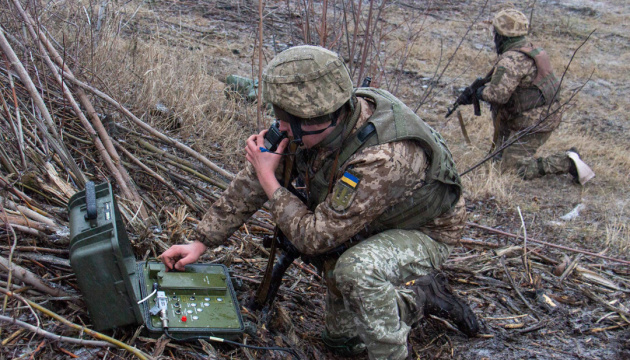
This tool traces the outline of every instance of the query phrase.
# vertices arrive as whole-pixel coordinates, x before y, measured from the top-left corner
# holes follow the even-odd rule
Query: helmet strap
[[[337,125],[337,120],[341,111],[342,107],[339,108],[339,109],[328,115],[331,122],[327,127],[319,130],[307,131],[302,130],[302,125],[300,119],[288,113],[290,120],[290,124],[291,130],[293,134],[293,142],[300,146],[304,145],[302,140],[303,136],[320,134],[328,129]]]

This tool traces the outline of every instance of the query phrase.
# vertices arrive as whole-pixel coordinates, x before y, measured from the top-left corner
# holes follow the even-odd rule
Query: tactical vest
[[[525,47],[510,49],[522,53],[530,58],[534,60],[537,70],[537,74],[531,85],[527,87],[517,87],[505,106],[510,112],[517,113],[521,113],[534,108],[550,104],[552,100],[557,101],[559,98],[559,81],[553,71],[548,54],[541,48]]]
[[[343,142],[337,161],[333,158],[326,159],[319,170],[310,178],[308,207],[312,210],[326,199],[328,193],[331,171],[335,171],[334,180],[338,179],[344,163],[354,154],[367,147],[410,139],[416,141],[426,153],[429,162],[424,185],[410,197],[403,199],[397,204],[389,208],[368,226],[373,233],[395,228],[402,229],[417,229],[431,220],[450,210],[457,202],[461,194],[461,182],[452,157],[441,135],[434,130],[399,100],[385,90],[369,88],[359,88],[356,92],[357,96],[371,99],[376,105],[375,111],[365,124]],[[302,162],[300,158],[300,152],[298,152],[298,162]]]

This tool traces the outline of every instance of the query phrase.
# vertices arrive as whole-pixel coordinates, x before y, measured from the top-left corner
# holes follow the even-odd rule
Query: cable
[[[146,297],[136,303],[140,304],[144,302],[150,298],[157,293],[157,287],[153,292]]]
[[[295,350],[290,348],[276,347],[269,347],[257,346],[246,344],[241,343],[212,336],[195,336],[183,338],[179,339],[174,337],[169,333],[167,328],[164,328],[164,332],[166,336],[170,339],[175,341],[179,341],[204,340],[208,340],[216,342],[220,342],[234,345],[247,348],[260,350],[283,351],[291,354],[296,360],[302,360]]]

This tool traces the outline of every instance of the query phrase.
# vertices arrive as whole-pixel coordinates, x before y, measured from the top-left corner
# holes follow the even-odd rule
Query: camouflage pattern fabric
[[[339,108],[350,99],[353,91],[353,84],[345,64],[334,52],[321,47],[304,45],[290,48],[282,52],[272,59],[265,69],[263,75],[263,94],[264,100],[278,106],[288,113],[304,119],[317,117],[331,113]]]
[[[556,153],[550,156],[535,158],[536,150],[547,141],[552,133],[534,133],[525,136],[504,150],[501,162],[501,171],[515,170],[519,176],[526,180],[537,178],[549,174],[564,174],[569,172],[572,162],[565,151]]]
[[[410,326],[423,315],[416,307],[413,292],[402,288],[404,282],[426,274],[438,267],[447,258],[453,244],[460,239],[466,217],[465,200],[461,197],[456,205],[449,211],[432,220],[419,230],[389,230],[378,233],[369,224],[384,211],[423,186],[428,163],[426,154],[418,144],[409,140],[368,147],[352,155],[340,173],[348,172],[359,181],[352,190],[351,199],[342,206],[334,198],[336,187],[345,186],[342,178],[336,180],[330,195],[312,211],[297,197],[282,186],[273,195],[269,203],[270,212],[281,230],[303,254],[314,255],[325,253],[356,236],[365,239],[344,252],[337,263],[329,263],[324,276],[328,286],[326,324],[328,333],[333,337],[351,337],[359,335],[368,347],[370,359],[403,359],[406,355],[406,342]],[[197,227],[198,239],[210,247],[220,245],[265,202],[266,196],[258,181],[253,167],[249,165],[239,172],[221,198],[213,204]],[[312,149],[314,155],[305,170],[317,171],[325,159],[334,154],[338,141],[325,141],[323,146]],[[373,113],[375,105],[359,97],[360,114],[353,131],[360,128]],[[379,291],[369,291],[372,284],[378,286]],[[279,178],[283,170],[279,168],[275,174]]]
[[[513,37],[527,35],[529,28],[529,21],[525,15],[516,9],[505,9],[496,14],[492,23],[495,30],[500,35],[508,37]]]
[[[424,185],[424,172],[427,166],[426,155],[417,144],[411,141],[401,141],[367,148],[353,155],[347,162],[344,169],[352,168],[352,172],[361,179],[351,203],[342,211],[335,210],[332,195],[311,212],[301,200],[284,188],[277,189],[270,202],[270,209],[275,221],[287,236],[302,253],[310,255],[324,253],[344,243],[353,236],[358,234],[365,238],[374,234],[369,225],[372,220],[397,201]],[[249,163],[244,170],[239,172],[220,198],[208,210],[197,227],[198,239],[211,248],[221,244],[264,204],[267,199],[252,167]],[[460,200],[458,206],[428,223],[420,229],[437,241],[453,244],[459,240],[466,214]],[[324,148],[316,149],[317,153],[310,165],[313,172],[328,157],[333,156],[335,141]],[[373,107],[363,99],[359,98],[362,103],[361,114],[354,129],[360,128],[371,115]],[[279,167],[275,175],[280,179],[283,169]],[[342,186],[337,180],[335,186]]]
[[[343,253],[337,262],[334,272],[334,277],[342,298],[329,292],[327,298],[326,331],[333,336],[342,337],[350,337],[358,335],[368,348],[369,359],[405,359],[407,355],[407,343],[409,331],[414,324],[422,318],[423,309],[418,309],[414,292],[404,287],[404,283],[435,271],[446,259],[453,247],[433,240],[428,236],[417,230],[400,230],[394,229],[377,234],[365,240]]]
[[[497,140],[493,148],[498,148],[511,136],[517,136],[520,131],[526,131],[545,117],[549,109],[547,105],[532,109],[519,114],[511,112],[506,105],[517,87],[531,87],[537,71],[534,60],[519,51],[509,50],[500,55],[491,81],[484,89],[482,95],[483,100],[491,104],[493,122]],[[538,164],[538,160],[530,157],[535,155],[537,149],[545,143],[553,130],[558,127],[562,119],[562,111],[556,111],[559,105],[555,102],[549,110],[552,114],[548,118],[529,134],[520,139],[517,143],[512,145],[503,151],[501,167],[502,171],[513,170],[530,178]],[[540,161],[549,171],[544,173],[567,173],[570,163],[565,154],[564,158],[558,154]],[[526,43],[516,43],[510,48],[515,49],[523,47]]]
[[[500,55],[491,81],[484,89],[482,93],[483,100],[491,104],[493,120],[495,124],[499,124],[513,132],[520,131],[536,124],[547,112],[549,106],[543,106],[526,111],[520,114],[511,112],[506,105],[517,88],[531,88],[537,72],[534,60],[521,52],[513,50],[508,50]],[[533,131],[538,132],[550,132],[556,129],[561,122],[562,116],[561,111],[555,111],[558,107],[557,103],[550,108],[550,116]],[[511,48],[521,48],[525,43],[516,43]]]
[[[267,197],[258,180],[253,166],[248,163],[245,168],[238,173],[221,196],[208,210],[204,215],[197,227],[192,239],[200,241],[210,248],[216,247],[224,243],[228,237],[232,234],[267,201]],[[276,177],[280,178],[282,173],[280,167],[276,173]]]
[[[280,188],[274,194],[270,203],[270,209],[278,225],[302,253],[312,255],[326,252],[344,243],[351,237],[357,234],[364,238],[374,235],[376,230],[369,226],[383,212],[422,187],[424,183],[427,158],[421,147],[413,141],[401,141],[368,147],[351,156],[339,173],[349,170],[361,181],[352,195],[352,201],[342,208],[336,203],[334,194],[343,192],[336,189],[345,186],[341,179],[336,179],[330,195],[312,211],[286,189]],[[462,229],[463,218],[455,221],[449,213],[445,213],[426,226],[435,240],[447,243],[457,243]],[[334,142],[328,147],[318,149],[309,167],[314,174],[325,159],[335,155]],[[374,106],[360,97],[361,114],[354,128],[359,129],[371,115]]]

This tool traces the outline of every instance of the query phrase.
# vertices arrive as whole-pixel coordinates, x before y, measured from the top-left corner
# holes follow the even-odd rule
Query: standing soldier
[[[246,149],[247,167],[238,174],[219,200],[215,202],[198,225],[195,242],[171,247],[160,256],[167,267],[182,270],[184,265],[195,262],[206,248],[220,245],[269,199],[270,211],[278,227],[301,253],[316,258],[327,284],[325,327],[322,337],[326,346],[343,355],[359,354],[367,349],[370,359],[405,359],[408,353],[407,342],[411,327],[428,313],[451,319],[466,335],[473,336],[478,332],[478,323],[472,310],[448,289],[445,276],[435,273],[460,239],[466,215],[460,180],[451,155],[442,137],[399,100],[384,90],[369,88],[353,89],[352,81],[344,62],[338,55],[321,47],[298,46],[280,53],[267,66],[263,75],[262,91],[265,101],[272,104],[281,131],[287,132],[291,140],[299,146],[291,172],[285,172],[280,160],[290,140],[283,139],[275,153],[263,149],[265,131],[249,137]],[[305,202],[281,184],[283,172],[306,183],[307,198]]]
[[[514,9],[505,9],[496,14],[493,21],[495,47],[498,57],[490,82],[476,91],[476,98],[490,103],[494,128],[493,149],[500,148],[508,139],[526,132],[527,133],[497,156],[501,159],[501,170],[514,169],[523,179],[527,180],[550,174],[570,173],[579,184],[584,184],[594,176],[593,172],[581,159],[575,148],[545,157],[534,158],[537,149],[547,141],[552,133],[560,124],[562,117],[562,110],[559,104],[560,83],[553,71],[548,54],[542,48],[533,46],[524,36],[528,34],[529,25],[527,17],[522,13]],[[471,104],[473,100],[471,95],[463,104]]]

